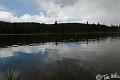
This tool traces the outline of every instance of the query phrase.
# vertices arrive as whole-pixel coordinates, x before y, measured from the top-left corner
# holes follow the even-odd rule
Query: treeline
[[[120,31],[120,26],[116,26],[112,25],[110,26],[102,25],[98,23],[99,24],[91,24],[85,23],[87,24],[77,23],[59,23],[59,25],[56,21],[55,24],[48,24],[32,23],[13,23],[5,22],[1,21],[0,24],[0,34],[33,34],[48,33],[119,33]]]

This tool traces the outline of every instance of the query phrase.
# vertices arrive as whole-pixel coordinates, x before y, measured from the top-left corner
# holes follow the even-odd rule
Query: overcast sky
[[[56,20],[60,22],[79,22],[83,23],[87,21],[89,21],[89,23],[96,23],[100,22],[100,23],[109,25],[112,24],[120,24],[120,15],[119,17],[120,11],[120,0],[0,0],[0,20],[4,21],[19,22],[37,22],[52,23]]]

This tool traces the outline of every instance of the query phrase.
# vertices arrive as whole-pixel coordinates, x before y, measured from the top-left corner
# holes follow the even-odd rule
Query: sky
[[[1,21],[18,22],[30,22],[47,23],[54,23],[55,21],[62,22],[75,22],[86,23],[87,21],[90,23],[98,23],[109,25],[113,24],[118,25],[120,24],[120,15],[119,17],[120,11],[120,0],[0,0],[0,19]]]

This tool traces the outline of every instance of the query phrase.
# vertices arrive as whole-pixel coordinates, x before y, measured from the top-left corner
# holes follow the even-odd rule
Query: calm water
[[[19,80],[40,80],[38,79],[47,80],[74,80],[72,79],[79,80],[87,80],[91,79],[95,80],[95,76],[99,73],[103,74],[107,73],[111,74],[116,72],[120,74],[120,38],[118,34],[110,35],[112,34],[102,34],[92,35],[94,34],[80,35],[81,34],[67,35],[63,34],[61,35],[38,35],[34,36],[28,35],[17,36],[13,35],[5,36],[0,36],[0,47],[1,45],[0,52],[0,80],[9,80],[11,74],[12,74],[12,78]]]

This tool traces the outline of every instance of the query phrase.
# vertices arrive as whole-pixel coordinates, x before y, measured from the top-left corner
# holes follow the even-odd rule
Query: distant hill
[[[98,23],[99,24],[90,24],[86,23],[88,24],[78,23],[59,23],[55,22],[55,24],[48,24],[32,23],[13,23],[5,22],[1,21],[0,24],[0,34],[34,34],[49,33],[119,33],[120,31],[120,27],[118,26],[113,26],[115,25],[110,26],[102,25]]]

